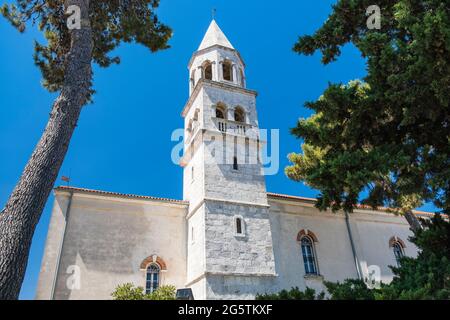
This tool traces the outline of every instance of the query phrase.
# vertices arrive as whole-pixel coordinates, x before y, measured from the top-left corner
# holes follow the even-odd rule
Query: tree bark
[[[70,5],[80,6],[82,21],[81,29],[71,30],[71,46],[66,58],[65,80],[59,96],[54,102],[48,123],[18,182],[0,215],[0,300],[9,300],[18,298],[25,272],[31,243],[35,228],[39,220],[48,197],[52,189],[65,156],[73,133],[76,127],[82,108],[86,103],[90,93],[92,73],[91,65],[92,57],[92,32],[89,22],[89,0],[66,0],[66,8]]]
[[[417,232],[417,231],[422,229],[422,225],[421,225],[419,220],[413,212],[408,210],[405,214],[404,213],[405,218],[409,224],[411,229],[415,235]]]

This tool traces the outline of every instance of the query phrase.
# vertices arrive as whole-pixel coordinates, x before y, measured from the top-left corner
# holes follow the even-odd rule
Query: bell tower
[[[260,150],[264,144],[260,139],[258,120],[256,109],[256,92],[246,88],[245,67],[243,59],[218,26],[213,19],[198,49],[193,55],[189,63],[189,98],[182,112],[185,122],[184,156],[181,163],[184,169],[184,199],[189,201],[189,211],[187,217],[188,235],[187,286],[192,288],[196,299],[238,299],[253,298],[255,292],[264,292],[269,289],[275,276],[275,268],[266,189],[260,155]]]

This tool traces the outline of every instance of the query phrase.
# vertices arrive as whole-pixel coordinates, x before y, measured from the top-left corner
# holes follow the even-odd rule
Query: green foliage
[[[380,291],[375,293],[376,299],[392,300],[397,299],[407,300],[414,299],[450,299],[450,222],[444,220],[440,215],[435,215],[433,219],[429,220],[423,220],[424,229],[420,231],[410,239],[420,250],[417,258],[403,257],[400,262],[400,267],[391,267],[395,275],[393,281],[388,285],[383,285]]]
[[[162,286],[148,295],[148,300],[175,300],[176,294],[176,290],[175,286],[169,286],[171,285],[167,286]]]
[[[324,284],[330,296],[330,300],[375,300],[375,289],[369,289],[364,281],[356,279],[348,279],[341,283],[325,282]]]
[[[117,286],[115,290],[111,295],[112,296],[114,300],[145,300],[146,296],[144,292],[144,288],[142,287],[136,287],[132,284],[131,283],[127,283],[122,285]]]
[[[324,300],[325,295],[322,291],[320,294],[316,294],[316,292],[314,289],[308,288],[304,291],[300,291],[298,287],[294,287],[290,291],[284,290],[278,293],[270,294],[260,294],[256,295],[256,300]]]
[[[175,286],[168,285],[159,287],[158,289],[149,294],[144,294],[144,287],[135,287],[132,283],[128,283],[121,285],[117,286],[115,290],[111,295],[114,300],[175,300],[176,292]]]
[[[291,154],[289,158],[293,165],[285,169],[287,176],[294,180],[303,182],[321,191],[317,206],[321,209],[331,208],[335,210],[344,209],[351,212],[363,191],[368,191],[363,203],[373,207],[384,206],[395,208],[397,212],[403,213],[417,207],[424,201],[431,201],[445,212],[450,212],[450,119],[449,115],[450,91],[450,7],[449,1],[427,0],[420,1],[400,0],[395,1],[387,0],[377,1],[382,17],[382,30],[367,30],[365,10],[374,3],[364,0],[339,0],[333,7],[332,13],[320,29],[314,34],[300,37],[294,48],[297,53],[310,55],[319,50],[322,54],[322,61],[326,64],[336,60],[340,54],[341,47],[350,42],[357,47],[367,62],[367,76],[361,81],[352,81],[347,84],[331,84],[317,101],[306,103],[307,107],[315,111],[314,115],[307,119],[301,119],[291,133],[304,141],[301,154]]]
[[[119,0],[97,1],[91,0],[89,6],[89,18],[94,46],[93,51],[93,61],[102,67],[107,67],[112,64],[116,64],[120,62],[119,56],[108,55],[123,42],[135,42],[143,45],[153,52],[168,48],[167,42],[172,34],[171,29],[159,21],[155,11],[159,5],[159,0]],[[64,80],[66,55],[69,51],[71,43],[70,32],[66,26],[65,1],[55,0],[17,0],[12,4],[5,4],[0,8],[0,12],[14,27],[23,32],[28,22],[36,24],[43,33],[47,41],[46,45],[35,42],[35,62],[42,72],[44,86],[50,91],[57,91],[61,89]]]
[[[374,300],[375,298],[373,290],[368,289],[366,285],[362,280],[349,279],[341,283],[324,282],[328,295],[327,300]],[[305,291],[300,291],[297,286],[289,291],[283,290],[278,293],[271,294],[257,295],[255,300],[325,300],[325,292],[318,293],[313,289],[307,287]]]

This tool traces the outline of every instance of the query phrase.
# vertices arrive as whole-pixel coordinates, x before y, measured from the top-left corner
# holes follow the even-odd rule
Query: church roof
[[[123,198],[136,199],[149,200],[153,200],[167,202],[180,204],[184,205],[188,205],[189,203],[188,201],[178,200],[166,198],[161,198],[157,197],[147,196],[131,194],[126,194],[122,193],[112,192],[82,188],[73,187],[65,186],[59,186],[54,189],[57,191],[70,191],[80,193],[84,193],[101,195],[108,196],[114,196]]]
[[[212,20],[204,37],[198,49],[198,50],[202,50],[210,47],[216,45],[218,45],[232,49],[235,49],[222,31],[218,25],[215,20]]]
[[[318,199],[289,195],[267,192],[267,196],[273,199],[291,200],[304,202],[315,203]],[[430,212],[420,211],[416,210],[412,210],[413,213],[418,216],[434,216],[434,213]],[[373,208],[367,205],[359,204],[358,203],[357,208],[357,209],[364,210],[374,210]],[[375,211],[385,212],[389,212],[389,208],[383,207],[378,207]]]

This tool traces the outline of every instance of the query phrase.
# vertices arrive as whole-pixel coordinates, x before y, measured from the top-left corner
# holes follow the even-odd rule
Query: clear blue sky
[[[297,55],[291,49],[299,35],[312,33],[324,22],[331,11],[332,0],[312,1],[299,1],[295,0],[279,2],[223,0],[162,0],[158,12],[161,19],[175,30],[168,50],[154,54],[135,44],[121,46],[116,52],[121,56],[122,64],[106,69],[95,68],[94,83],[96,92],[94,104],[85,106],[60,174],[70,176],[72,186],[182,199],[182,169],[171,162],[171,150],[174,145],[170,138],[173,130],[184,126],[180,113],[188,97],[188,77],[187,64],[192,54],[197,48],[211,20],[211,8],[217,8],[217,22],[236,49],[240,51],[247,65],[246,71],[248,87],[259,92],[257,106],[261,128],[280,129],[280,173],[266,178],[268,191],[312,197],[318,194],[302,184],[289,181],[282,172],[287,163],[287,154],[299,150],[300,142],[289,135],[289,128],[295,126],[297,118],[310,116],[310,111],[303,107],[304,102],[318,98],[330,82],[344,82],[365,76],[365,65],[357,50],[350,46],[345,48],[339,61],[328,66],[321,65],[319,56],[307,57]],[[0,208],[4,205],[44,128],[55,95],[47,92],[40,84],[41,76],[32,59],[34,39],[41,39],[41,35],[31,28],[21,36],[1,18],[0,30],[3,40],[0,45],[0,158]],[[46,237],[53,197],[50,197],[34,236],[27,271],[20,298],[33,300]]]

